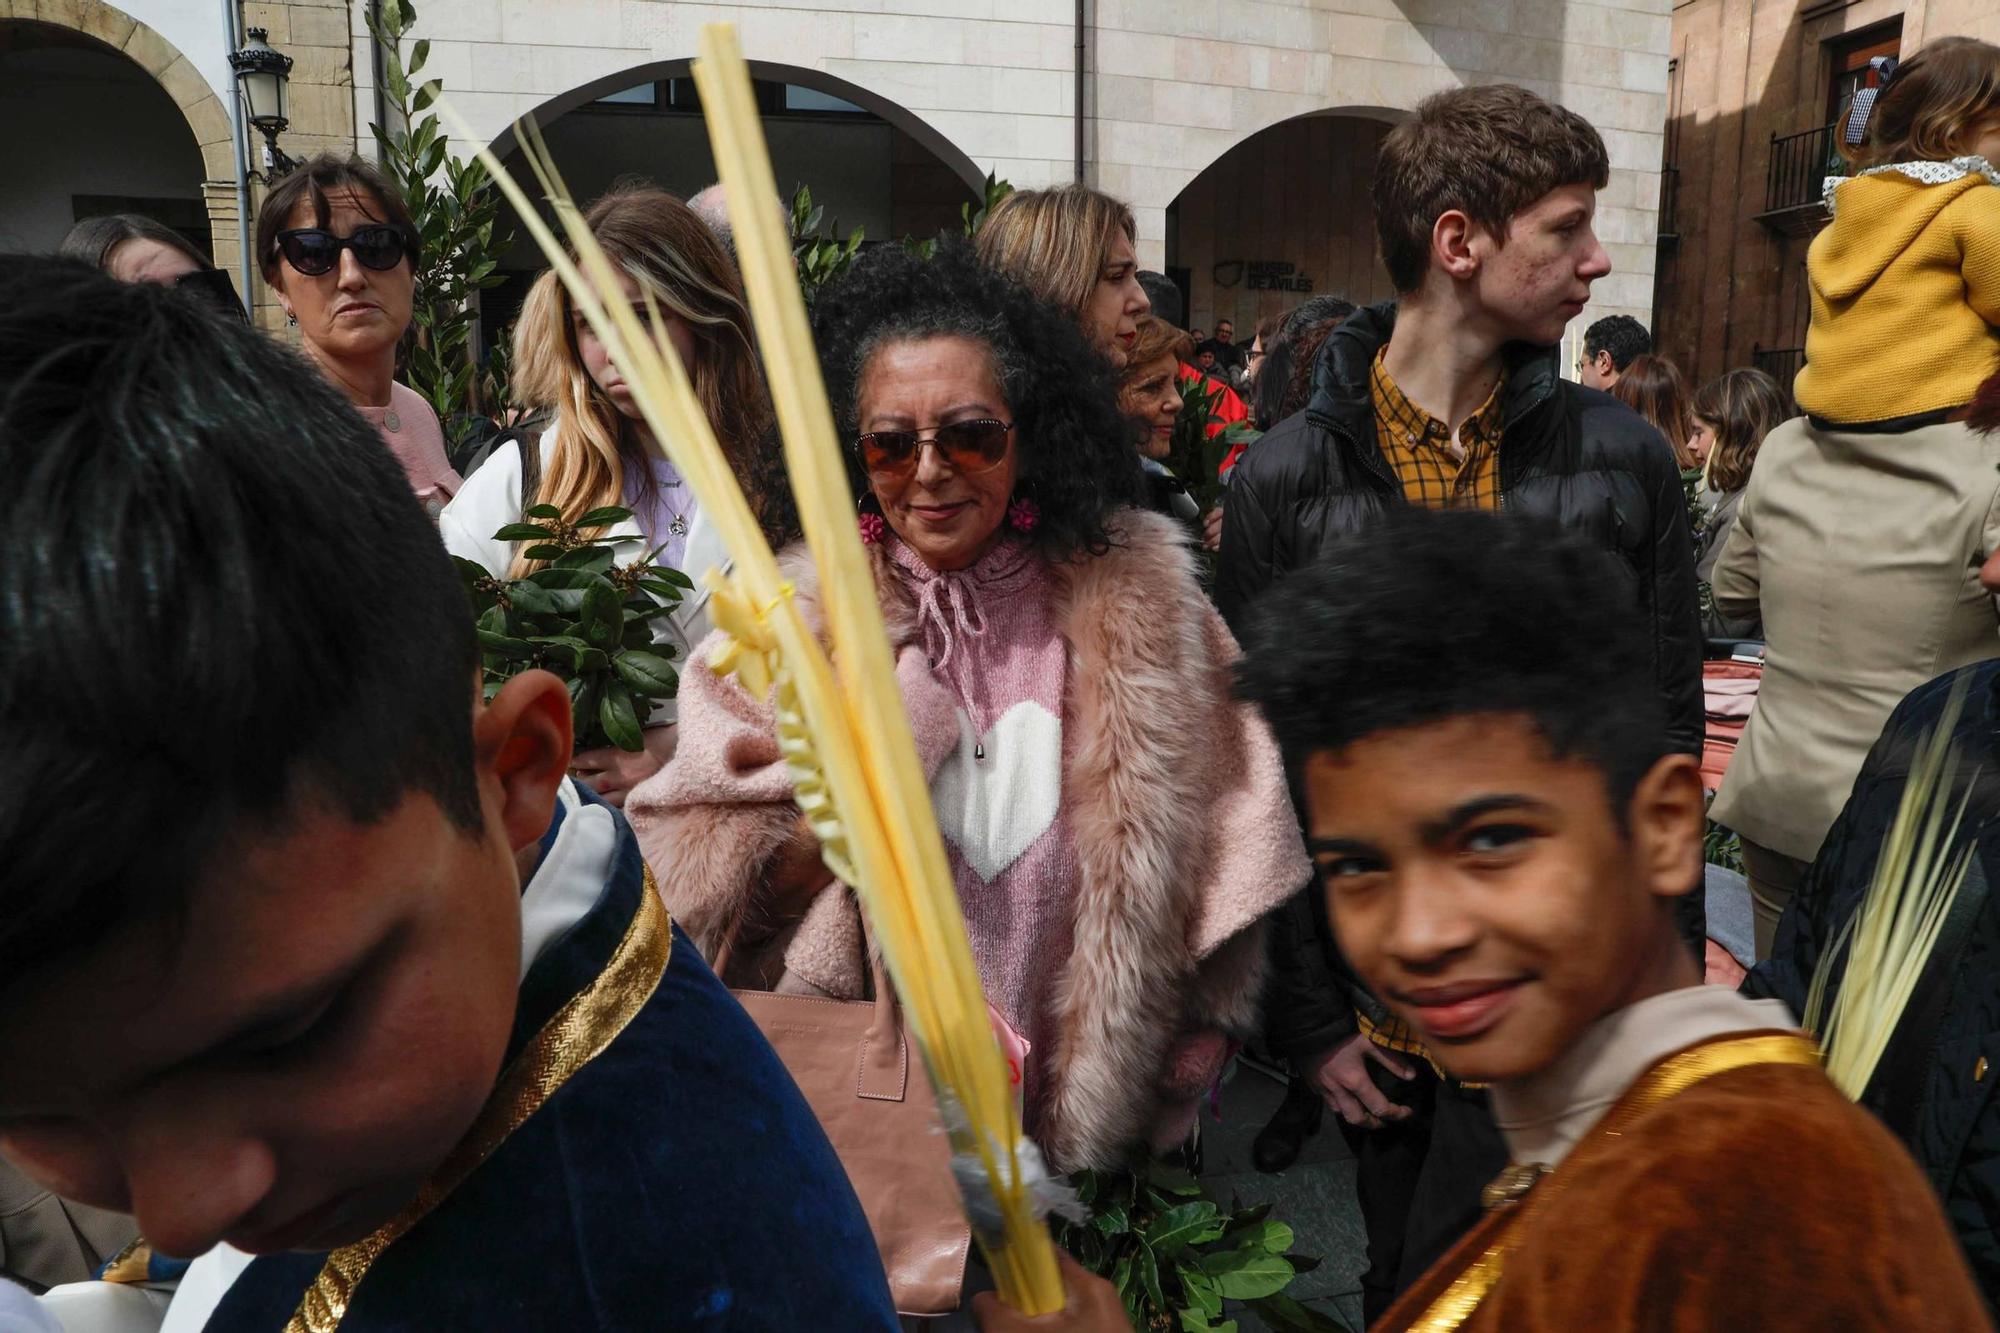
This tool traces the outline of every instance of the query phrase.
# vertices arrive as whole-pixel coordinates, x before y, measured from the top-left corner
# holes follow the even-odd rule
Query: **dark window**
[[[588,105],[593,109],[626,112],[646,112],[656,110],[659,105],[661,84],[652,82],[639,84],[601,96]]]
[[[758,80],[753,85],[757,108],[764,117],[876,119],[873,113],[843,98],[802,86]],[[616,113],[656,113],[700,115],[701,101],[697,87],[692,77],[677,77],[633,86],[595,99],[585,109]]]
[[[1826,103],[1826,121],[1835,122],[1842,118],[1855,92],[1861,88],[1878,86],[1879,80],[1870,66],[1870,60],[1878,56],[1898,56],[1901,48],[1902,22],[1901,17],[1825,44],[1830,58],[1828,89]]]
[[[135,213],[149,218],[174,230],[212,260],[214,252],[211,220],[203,199],[86,195],[72,195],[72,216],[74,221],[120,213]]]

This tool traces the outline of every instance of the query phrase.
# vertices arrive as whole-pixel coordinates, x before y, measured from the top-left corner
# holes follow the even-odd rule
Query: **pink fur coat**
[[[1052,984],[1059,1037],[1048,1067],[1050,1087],[1038,1139],[1060,1170],[1113,1164],[1177,1102],[1184,1109],[1219,1061],[1220,1035],[1241,1036],[1254,1029],[1265,965],[1261,919],[1302,886],[1310,875],[1273,740],[1253,709],[1229,697],[1235,642],[1199,589],[1180,527],[1163,515],[1123,510],[1111,552],[1054,566],[1054,617],[1071,654],[1065,709],[1064,797],[1082,871],[1074,902],[1074,951]],[[675,917],[709,958],[741,921],[775,928],[785,986],[860,999],[868,987],[858,912],[850,892],[822,891],[795,923],[768,920],[766,869],[799,827],[768,704],[706,669],[714,639],[698,647],[680,682],[680,747],[672,763],[634,791],[625,807]],[[879,547],[872,549],[877,590],[897,653],[897,672],[927,773],[934,773],[959,740],[952,697],[930,671],[910,598]],[[816,573],[798,547],[783,557],[809,620],[818,622]]]

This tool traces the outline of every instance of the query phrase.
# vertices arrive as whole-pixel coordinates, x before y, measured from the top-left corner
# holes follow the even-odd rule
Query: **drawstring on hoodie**
[[[959,674],[967,663],[967,653],[953,651],[959,640],[979,637],[984,634],[986,626],[970,576],[955,572],[935,572],[932,577],[915,581],[917,619],[924,636],[925,651],[935,670],[942,672],[949,670],[962,698],[969,694],[968,682]]]

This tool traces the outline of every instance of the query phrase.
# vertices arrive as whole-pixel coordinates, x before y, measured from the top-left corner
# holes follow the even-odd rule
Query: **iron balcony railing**
[[[1788,407],[1796,411],[1793,389],[1794,380],[1805,363],[1805,349],[1801,347],[1768,349],[1753,348],[1753,366],[1771,375],[1785,395]]]
[[[1795,209],[1823,209],[1823,183],[1826,176],[1840,173],[1840,162],[1835,145],[1835,126],[1831,124],[1784,136],[1772,135],[1767,172],[1765,214],[1776,214]]]

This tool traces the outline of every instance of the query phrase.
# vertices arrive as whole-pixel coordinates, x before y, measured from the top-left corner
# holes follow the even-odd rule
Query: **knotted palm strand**
[[[1951,735],[1965,703],[1964,681],[1953,687],[1937,725],[1916,743],[1906,784],[1864,897],[1819,959],[1808,992],[1804,1026],[1818,1038],[1829,1077],[1853,1100],[1863,1095],[1929,962],[1942,929],[1968,873],[1975,846],[1959,839],[1973,784],[1954,802],[1961,763]],[[1836,989],[1832,978],[1843,955],[1847,965]]]
[[[517,139],[575,254],[574,262],[521,187],[486,148],[477,153],[628,380],[641,415],[690,485],[731,555],[733,574],[707,573],[715,622],[734,640],[709,666],[736,673],[747,690],[774,703],[780,742],[800,804],[832,873],[858,891],[901,1001],[905,1022],[939,1093],[958,1159],[975,1161],[975,1230],[1004,1301],[1030,1315],[1061,1309],[1063,1291],[1044,1217],[1050,1190],[1022,1133],[1007,1067],[995,1039],[920,760],[894,675],[893,662],[790,255],[789,243],[767,201],[777,195],[746,68],[728,25],[705,27],[695,74],[723,181],[798,507],[821,581],[826,622],[839,672],[802,616],[648,297],[649,329],[626,302],[600,299],[620,289],[616,272],[564,188],[535,126],[517,123]],[[447,108],[446,118],[461,138],[477,141]]]

